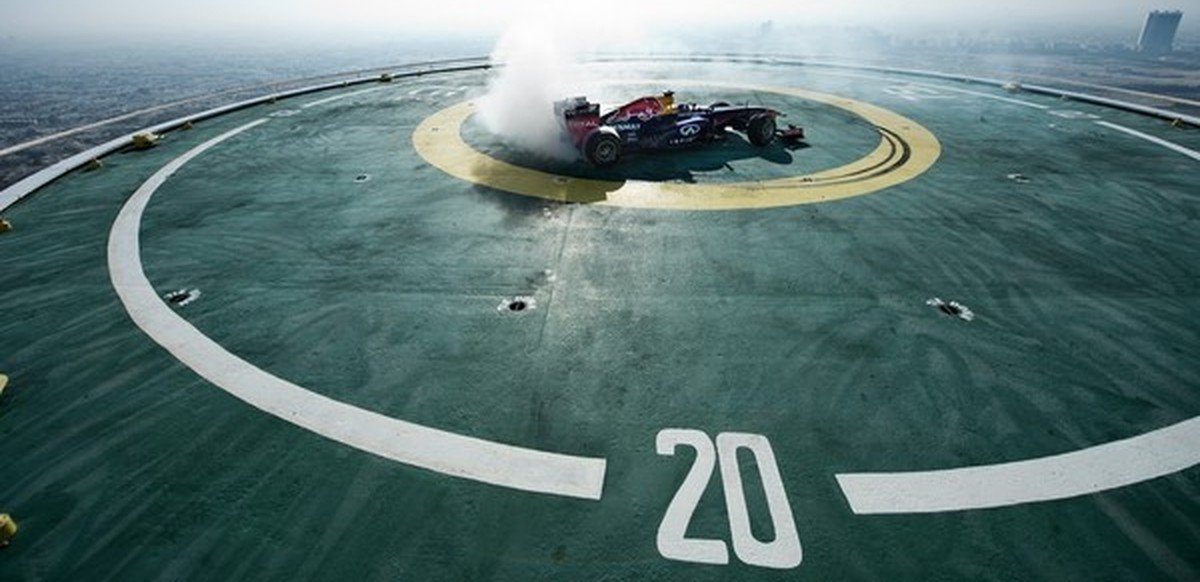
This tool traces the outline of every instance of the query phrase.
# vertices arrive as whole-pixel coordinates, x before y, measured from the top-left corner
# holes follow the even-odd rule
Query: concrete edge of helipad
[[[109,141],[60,161],[19,181],[0,192],[0,212],[61,177],[87,164],[90,160],[103,157],[130,145],[135,134],[144,132],[161,133],[172,131],[187,124],[216,117],[258,105],[309,94],[380,81],[380,76],[368,76],[310,86],[263,96],[215,108],[162,123]],[[787,56],[749,55],[615,55],[596,58],[592,62],[664,61],[685,62],[721,62],[824,67],[879,72],[1004,87],[1008,82],[997,79],[931,71],[828,61],[806,60]],[[1200,128],[1200,117],[1179,114],[1165,110],[1098,96],[1039,85],[1021,85],[1024,91],[1095,104],[1168,120],[1178,120]],[[493,66],[485,56],[450,61],[463,64],[390,73],[394,79],[487,69]],[[410,68],[446,64],[446,60],[409,64]]]
[[[629,55],[608,57],[600,60],[622,61],[629,60],[642,60],[680,62],[727,62],[753,64],[805,66],[889,73],[951,81],[986,85],[1003,88],[1013,81],[953,73],[948,73],[919,69],[860,64],[846,62],[802,59],[785,55],[746,55],[724,54],[678,55],[668,54],[659,56],[647,56]],[[1172,112],[1167,110],[1100,96],[1042,85],[1020,83],[1020,90],[1027,92],[1100,105],[1172,121],[1177,120],[1200,128],[1200,117]]]
[[[309,86],[265,95],[214,108],[154,125],[111,140],[55,163],[17,182],[0,192],[0,213],[14,204],[52,182],[96,159],[112,154],[132,144],[134,135],[141,133],[161,134],[178,129],[190,123],[195,123],[263,104],[315,93],[382,81],[380,75],[373,75]],[[487,69],[491,66],[483,58],[463,60],[468,64],[455,66],[387,73],[391,79],[411,78],[425,75]],[[410,67],[426,67],[432,63],[415,63]]]

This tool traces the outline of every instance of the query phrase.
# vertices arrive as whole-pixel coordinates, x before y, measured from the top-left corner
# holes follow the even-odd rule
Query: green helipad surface
[[[496,142],[469,116],[457,135],[442,136],[426,121],[486,92],[487,71],[433,75],[312,95],[248,109],[171,133],[157,149],[111,155],[102,170],[73,173],[5,212],[15,229],[0,236],[0,371],[11,378],[0,400],[0,506],[20,527],[0,558],[0,580],[1143,580],[1200,578],[1200,197],[1200,133],[1114,109],[950,81],[813,66],[593,64],[609,102],[646,93],[649,79],[676,80],[679,100],[749,102],[780,108],[808,130],[808,148],[755,150],[736,137],[707,149],[630,157],[615,173],[527,157]],[[855,109],[762,88],[788,88],[853,100],[901,118],[894,139]],[[448,173],[421,154],[443,151],[456,138],[488,160]],[[862,187],[860,174],[829,175],[880,152],[879,188]],[[539,179],[561,188],[545,196],[513,194]],[[836,202],[791,192],[825,186]],[[692,209],[665,200],[709,200]]]

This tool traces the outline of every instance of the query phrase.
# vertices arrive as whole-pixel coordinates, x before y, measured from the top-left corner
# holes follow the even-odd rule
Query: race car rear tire
[[[584,156],[588,162],[598,167],[611,166],[619,161],[621,154],[621,140],[618,133],[611,128],[603,127],[591,132],[585,140],[584,149]]]
[[[751,118],[747,127],[747,135],[750,142],[757,146],[765,146],[770,144],[774,139],[776,135],[776,123],[774,118],[771,114],[760,113]]]

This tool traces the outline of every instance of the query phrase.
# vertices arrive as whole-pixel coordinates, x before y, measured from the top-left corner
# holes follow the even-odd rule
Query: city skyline
[[[694,4],[674,1],[644,3],[633,0],[613,0],[604,3],[564,2],[549,8],[542,2],[527,0],[498,3],[471,0],[422,6],[418,9],[381,0],[306,0],[298,3],[281,0],[214,0],[203,3],[165,3],[148,0],[114,0],[100,3],[81,0],[62,0],[52,3],[29,0],[11,0],[0,5],[0,35],[23,37],[114,38],[118,39],[233,34],[273,37],[304,35],[328,37],[376,35],[418,38],[437,34],[496,35],[515,22],[541,20],[560,27],[576,26],[592,35],[596,22],[619,22],[623,30],[669,35],[717,25],[750,25],[771,19],[781,25],[872,27],[887,35],[922,29],[1015,30],[1092,27],[1128,29],[1135,38],[1147,14],[1155,9],[1200,13],[1200,0],[1174,0],[1168,4],[1155,0],[1063,0],[1053,3],[1030,0],[1011,0],[971,6],[969,10],[950,0],[915,0],[900,4],[878,0],[853,0],[833,5],[816,1],[743,0],[736,9],[714,16],[711,10],[697,10]],[[1200,34],[1200,23],[1185,17],[1178,33],[1182,36]]]

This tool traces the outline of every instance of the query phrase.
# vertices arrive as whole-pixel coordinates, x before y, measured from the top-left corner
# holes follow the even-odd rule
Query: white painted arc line
[[[1022,106],[1042,110],[1048,110],[1049,106],[1044,105],[1018,99],[990,94],[982,92],[950,87],[934,85],[921,85],[924,86],[964,94],[971,95]]]
[[[1196,151],[1152,135],[1147,134],[1121,125],[1105,121],[1096,121],[1097,124],[1108,128],[1128,134],[1167,148],[1184,155],[1196,161],[1200,161],[1200,152]]]
[[[136,325],[155,341],[195,372],[243,401],[281,419],[331,439],[392,460],[448,475],[515,489],[585,499],[601,499],[606,466],[606,459],[569,456],[522,448],[447,432],[392,418],[330,399],[267,373],[224,349],[174,312],[157,295],[145,275],[141,264],[139,231],[142,215],[151,197],[168,178],[194,158],[230,138],[267,121],[263,118],[205,142],[160,169],[129,198],[111,228],[108,249],[108,261],[113,287]]]
[[[979,91],[975,91],[942,85],[914,82],[908,81],[907,84],[927,88],[952,92],[980,97],[1041,110],[1048,110],[1049,106],[1013,98],[995,95]],[[886,81],[897,81],[895,77],[848,72],[834,71],[813,71],[817,74],[842,77]]]
[[[1184,470],[1200,464],[1200,416],[1179,423],[1130,438],[1062,454],[1008,463],[930,471],[883,473],[852,473],[835,475],[840,487],[855,514],[894,514],[943,512],[1002,507],[1034,502],[1056,500],[1096,493],[1142,482]]]
[[[859,514],[931,513],[1002,507],[1026,503],[1063,499],[1100,492],[1146,481],[1200,465],[1200,416],[1181,423],[1126,439],[1063,454],[1007,463],[931,471],[837,474],[836,478],[853,512]],[[1157,137],[1106,121],[1096,121],[1099,125],[1138,137],[1200,161],[1200,153]]]
[[[605,468],[605,460],[563,456],[493,443],[391,419],[323,397],[268,374],[225,351],[177,315],[157,297],[141,269],[138,235],[141,214],[154,191],[185,163],[224,140],[266,121],[260,120],[205,143],[162,169],[134,194],[114,224],[109,246],[109,263],[115,289],[127,307],[135,321],[148,334],[200,374],[256,407],[323,435],[385,457],[448,474],[520,489],[599,500]],[[855,514],[930,512],[996,507],[1083,495],[1144,481],[1200,464],[1200,417],[1129,439],[1061,455],[995,465],[923,472],[841,474],[836,476]],[[505,461],[489,463],[468,452],[480,448],[514,454],[541,470],[514,476],[506,454]],[[1105,121],[1099,124],[1140,137],[1196,158],[1200,153]],[[431,454],[426,450],[430,437],[451,447]],[[416,449],[395,451],[395,444],[406,440]],[[551,492],[544,475],[551,473],[559,485]],[[574,472],[572,478],[554,471],[556,463]]]
[[[301,108],[305,109],[322,105],[348,98],[379,91],[388,87],[376,87],[374,88],[366,89],[340,95],[336,95],[331,97],[325,98],[302,105]]]

